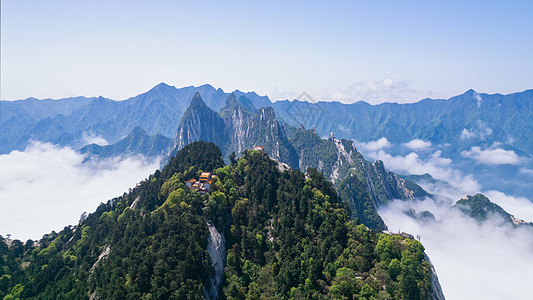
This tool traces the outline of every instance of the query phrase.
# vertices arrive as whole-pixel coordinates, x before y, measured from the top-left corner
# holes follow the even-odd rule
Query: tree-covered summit
[[[240,158],[225,166],[219,148],[212,143],[196,142],[182,148],[164,169],[156,172],[128,193],[100,205],[95,212],[83,217],[76,226],[66,226],[60,233],[52,232],[37,242],[0,241],[0,297],[7,299],[185,299],[215,298],[230,299],[293,299],[297,298],[378,299],[425,299],[431,295],[430,268],[424,258],[422,245],[415,240],[375,232],[352,222],[343,201],[322,174],[311,168],[306,174],[292,169],[281,171],[277,162],[271,159],[262,151],[246,150]],[[215,174],[210,194],[201,194],[188,188],[184,183],[204,171]],[[213,262],[223,262],[223,279],[213,295],[208,290],[218,274]],[[217,254],[210,249],[216,233],[220,233],[222,249]]]

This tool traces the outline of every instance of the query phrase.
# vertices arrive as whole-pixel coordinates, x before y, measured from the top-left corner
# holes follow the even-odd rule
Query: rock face
[[[306,130],[300,129],[294,131],[290,139],[290,141],[299,155],[299,168],[304,171],[311,167],[315,168],[324,173],[327,179],[332,181],[337,187],[342,180],[351,174],[356,174],[360,180],[365,182],[368,188],[368,191],[377,206],[385,204],[394,199],[411,200],[429,195],[422,189],[412,182],[400,178],[395,174],[386,170],[382,161],[377,161],[373,163],[367,161],[357,150],[352,140],[336,140],[332,133],[329,139],[321,139],[314,130]]]
[[[424,258],[429,264],[431,268],[431,279],[432,289],[431,300],[445,300],[445,298],[441,287],[438,278],[436,271],[434,267],[434,266],[429,258],[425,252],[424,254]]]
[[[238,106],[233,111],[231,115],[225,119],[226,128],[229,135],[229,139],[228,152],[242,153],[246,149],[250,149],[257,145],[264,147],[267,152],[272,157],[287,163],[292,166],[296,165],[297,159],[296,153],[290,144],[286,135],[283,127],[276,119],[273,109],[269,107],[260,109],[256,114],[252,114],[245,110],[244,106]]]
[[[101,260],[105,259],[109,254],[111,250],[111,249],[109,245],[106,245],[103,250],[99,256],[97,260],[92,266],[90,270],[91,272],[92,273],[96,267],[97,267]]]
[[[312,129],[307,130],[289,127],[277,121],[274,111],[271,107],[264,107],[257,110],[249,100],[242,96],[237,100],[234,94],[229,95],[219,114],[208,107],[197,92],[179,125],[173,153],[194,141],[201,140],[216,143],[220,148],[226,161],[232,152],[239,155],[245,150],[261,145],[269,156],[293,168],[305,172],[310,168],[314,168],[323,173],[327,180],[332,181],[337,188],[348,186],[351,190],[343,190],[345,197],[354,211],[353,218],[361,220],[365,225],[381,230],[387,228],[377,213],[377,207],[394,199],[410,200],[428,195],[423,189],[411,182],[397,177],[394,173],[387,171],[381,161],[371,162],[366,161],[356,148],[352,140],[337,140],[333,134],[327,139],[323,139]]]
[[[215,274],[210,278],[209,283],[204,289],[204,297],[207,299],[218,299],[218,290],[223,278],[224,272],[224,268],[226,257],[226,252],[225,239],[223,235],[218,232],[214,225],[208,223],[208,227],[210,234],[208,238],[208,244],[207,248],[212,264]]]
[[[207,106],[203,101],[199,93],[196,93],[193,98],[189,107],[185,112],[180,122],[177,133],[177,137],[175,146],[176,151],[193,142],[201,140],[208,142],[213,142],[218,145],[225,145],[227,141],[225,130],[224,120],[214,111]]]
[[[246,149],[250,149],[257,145],[264,147],[268,154],[285,162],[294,168],[297,161],[297,155],[289,143],[283,127],[275,118],[274,110],[269,107],[261,109],[255,113],[251,113],[256,110],[251,103],[242,97],[237,101],[232,93],[229,97],[220,114],[210,109],[202,100],[199,94],[196,94],[179,125],[173,153],[194,141],[201,140],[215,143],[220,147],[226,160],[232,152],[239,154]],[[244,101],[248,106],[243,105],[240,101]]]

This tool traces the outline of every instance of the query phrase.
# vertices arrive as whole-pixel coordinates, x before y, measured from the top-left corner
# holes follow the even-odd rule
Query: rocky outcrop
[[[224,268],[226,257],[226,253],[225,240],[224,235],[218,232],[214,225],[208,224],[209,233],[207,250],[212,263],[213,268],[215,272],[211,278],[209,278],[208,283],[204,289],[204,297],[209,300],[210,299],[218,299],[218,291],[223,279],[224,272]]]
[[[369,178],[373,181],[369,188],[372,189],[372,195],[374,196],[376,203],[381,204],[386,203],[394,199],[411,200],[415,200],[415,192],[406,187],[406,181],[397,177],[396,174],[386,170],[382,161],[378,160],[372,163],[371,163],[369,168],[364,168]]]
[[[424,253],[424,258],[428,263],[430,265],[431,271],[431,275],[432,293],[430,296],[430,300],[445,300],[441,285],[440,285],[436,271],[430,259],[427,255],[428,254]]]
[[[199,140],[213,142],[221,148],[223,155],[226,160],[233,151],[239,156],[244,150],[259,146],[263,147],[269,156],[289,164],[292,168],[297,168],[297,155],[289,142],[283,126],[276,119],[273,108],[267,107],[256,110],[251,103],[245,99],[236,100],[233,94],[229,96],[220,114],[210,109],[202,100],[199,94],[196,94],[179,125],[176,140],[172,154],[192,142]],[[240,103],[245,102],[246,106]]]
[[[209,108],[203,101],[199,93],[196,93],[192,99],[189,107],[184,114],[178,127],[177,135],[175,145],[175,151],[179,150],[192,142],[201,140],[208,142],[213,142],[218,145],[225,145],[227,142],[227,137],[225,131],[225,126],[224,121],[218,114],[218,113]]]
[[[286,163],[292,167],[296,167],[297,155],[288,140],[283,127],[276,119],[273,109],[269,107],[259,109],[257,113],[252,114],[243,106],[237,106],[230,115],[226,117],[225,122],[229,140],[228,152],[242,153],[246,149],[250,149],[257,145],[263,147],[270,157],[277,159]]]
[[[106,245],[96,261],[91,268],[90,270],[91,274],[97,266],[98,266],[101,261],[102,260],[106,258],[109,254],[111,249],[109,245]]]

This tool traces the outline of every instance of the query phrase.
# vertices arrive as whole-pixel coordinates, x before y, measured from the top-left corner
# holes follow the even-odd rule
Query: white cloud
[[[474,99],[476,99],[477,103],[477,107],[480,108],[482,100],[482,98],[478,93],[474,93]]]
[[[414,139],[407,143],[405,143],[402,145],[413,150],[423,150],[427,149],[431,147],[431,142],[418,139]]]
[[[493,190],[483,192],[491,201],[499,205],[503,208],[508,212],[516,217],[524,220],[529,222],[533,222],[533,203],[529,199],[521,197],[515,197],[507,195],[499,191]]]
[[[520,173],[528,175],[533,175],[533,169],[524,168],[520,168],[519,171]]]
[[[102,146],[104,146],[109,144],[107,140],[104,138],[100,136],[95,135],[94,133],[90,133],[84,132],[82,138],[84,145],[92,144],[96,144]]]
[[[413,102],[417,102],[414,98],[415,90],[411,87],[409,81],[397,81],[390,79],[386,79],[379,81],[365,81],[357,82],[346,87],[339,88],[329,95],[329,100],[339,101],[346,103],[351,103],[362,100],[371,104],[376,104],[386,102],[396,102],[400,103]]]
[[[461,140],[464,140],[474,138],[476,136],[474,132],[472,132],[465,128],[465,129],[462,130],[460,137]]]
[[[381,149],[389,148],[393,145],[384,137],[383,137],[378,140],[365,143],[358,143],[358,148],[359,148],[370,151],[375,151]]]
[[[493,130],[494,129],[490,128],[490,125],[480,120],[476,122],[470,130],[465,128],[461,131],[460,139],[462,140],[466,140],[475,138],[479,138],[480,140],[484,140],[488,137],[493,134]]]
[[[408,202],[398,201],[387,207],[381,207],[379,212],[390,230],[395,232],[399,230],[421,236],[421,241],[434,264],[445,295],[449,299],[527,299],[529,295],[529,282],[533,275],[533,232],[502,225],[503,219],[496,217],[487,222],[480,224],[450,208],[453,203],[464,195],[473,195],[483,190],[473,174],[465,174],[455,168],[452,159],[443,156],[441,151],[428,152],[424,155],[413,152],[406,155],[392,155],[386,152],[395,150],[376,147],[360,147],[367,159],[383,159],[386,168],[401,174],[419,174],[430,173],[434,178],[448,182],[421,182],[420,185],[428,192],[437,195],[435,200],[430,199],[420,202]],[[518,218],[528,221],[533,217],[533,205],[528,199],[509,196],[497,191],[489,191],[484,193],[493,201]],[[406,216],[403,211],[411,206],[418,212],[429,210],[435,215],[437,222],[421,223]],[[500,146],[494,143],[493,147]]]
[[[421,174],[428,173],[434,178],[448,182],[455,187],[452,189],[436,191],[439,194],[443,194],[452,197],[460,197],[465,194],[479,192],[481,188],[480,184],[476,181],[472,175],[465,175],[460,171],[453,168],[451,159],[441,156],[442,152],[440,150],[432,153],[424,158],[420,157],[417,153],[412,152],[404,156],[394,156],[381,149],[375,150],[361,147],[366,158],[376,160],[382,160],[386,168],[400,174]]]
[[[28,238],[39,239],[44,234],[53,230],[57,231],[62,230],[64,226],[78,223],[80,214],[85,211],[93,212],[100,203],[121,195],[158,168],[158,161],[150,163],[140,157],[121,160],[111,159],[93,162],[89,164],[82,164],[84,156],[69,148],[60,148],[51,144],[37,142],[33,142],[24,152],[14,151],[9,154],[0,155],[0,223],[0,233],[4,236],[9,233],[15,238],[24,240]]]
[[[530,282],[533,277],[533,233],[529,230],[512,228],[511,226],[501,225],[501,219],[493,219],[480,225],[471,219],[450,208],[450,201],[440,201],[427,200],[419,203],[397,201],[388,207],[381,208],[379,212],[392,232],[403,231],[415,235],[419,235],[428,255],[435,266],[445,296],[449,299],[530,299]],[[437,222],[422,223],[405,216],[402,211],[410,207],[414,208],[418,212],[425,210],[431,211],[436,216]]]
[[[293,100],[297,98],[301,93],[299,95],[297,92],[293,91],[282,90],[278,90],[275,86],[272,91],[268,94],[268,96],[271,101],[286,100]],[[303,99],[301,100],[305,100],[307,99]]]
[[[513,165],[517,165],[521,162],[518,156],[513,150],[505,150],[501,148],[483,150],[478,146],[473,146],[470,150],[461,152],[462,156],[475,159],[479,163],[493,165],[509,164]]]

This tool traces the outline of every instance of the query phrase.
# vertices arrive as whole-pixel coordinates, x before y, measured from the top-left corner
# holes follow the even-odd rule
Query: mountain
[[[456,202],[453,207],[459,209],[463,213],[468,216],[480,222],[488,221],[489,217],[494,215],[498,216],[506,223],[518,226],[526,225],[533,226],[533,223],[524,221],[516,218],[512,215],[507,212],[500,206],[490,201],[487,197],[482,194],[477,194],[473,196],[465,196],[461,199]]]
[[[237,100],[235,93],[231,93],[226,100],[225,104],[224,105],[220,110],[220,115],[224,118],[228,117],[236,108],[240,106],[241,107],[246,111],[253,114],[257,113],[257,109],[254,105],[249,99],[244,96],[239,97],[239,100]]]
[[[272,101],[266,96],[260,96],[253,92],[243,92],[236,90],[233,95],[252,113],[263,107],[272,107],[281,122],[298,128],[302,124],[307,128],[314,128],[320,137],[326,137],[333,131],[337,137],[366,142],[385,137],[393,143],[406,143],[413,139],[422,139],[439,145],[449,143],[457,154],[474,146],[491,146],[496,142],[518,153],[533,155],[533,141],[529,138],[533,133],[533,89],[507,95],[478,93],[472,90],[446,100],[425,99],[416,103],[403,104],[389,103],[373,105],[363,102],[344,104],[338,102]],[[151,135],[160,134],[173,138],[180,120],[195,93],[199,92],[207,106],[217,112],[222,110],[227,97],[232,94],[208,85],[177,88],[161,83],[145,93],[122,101],[115,101],[99,97],[90,98],[80,97],[55,100],[38,100],[33,98],[15,101],[1,101],[0,136],[0,153],[7,153],[14,149],[23,150],[29,139],[55,143],[79,149],[85,145],[84,135],[93,135],[103,137],[110,143],[115,143],[130,133],[136,126],[140,126]]]
[[[142,155],[150,157],[161,157],[166,155],[172,143],[172,139],[166,137],[160,134],[151,137],[141,126],[136,126],[129,135],[115,144],[102,146],[95,144],[91,144],[84,147],[79,150],[80,153],[89,154],[90,157],[106,158],[113,157],[123,157],[133,155]]]
[[[224,120],[214,111],[207,106],[202,99],[199,93],[195,93],[190,103],[190,105],[184,114],[178,126],[176,144],[176,149],[178,150],[195,141],[203,140],[201,141],[213,142],[223,148],[226,143],[227,137],[226,137]]]
[[[61,115],[67,115],[87,105],[96,98],[75,97],[75,98],[62,99],[58,100],[46,99],[40,100],[33,98],[29,98],[25,100],[11,101],[0,101],[0,153],[6,153],[16,149],[21,150],[25,148],[27,140],[30,138],[30,134],[35,124],[41,120],[48,119]]]
[[[161,134],[167,137],[174,137],[180,120],[195,92],[201,92],[206,102],[214,109],[218,111],[222,106],[227,96],[221,89],[216,89],[208,84],[197,87],[191,86],[178,89],[168,85],[161,83],[145,93],[122,101],[116,101],[100,97],[88,98],[80,97],[55,100],[38,100],[31,98],[25,100],[9,101],[1,101],[0,134],[0,153],[8,153],[13,150],[22,150],[27,146],[30,139],[67,146],[79,149],[87,144],[87,136],[97,136],[105,139],[112,144],[117,142],[129,134],[136,126],[140,126],[151,135]]]
[[[191,142],[200,140],[214,142],[222,149],[223,156],[227,159],[232,152],[239,154],[245,150],[258,146],[264,147],[269,154],[292,166],[297,163],[297,157],[289,142],[282,125],[276,119],[272,108],[262,108],[257,110],[252,106],[247,107],[235,98],[234,94],[229,95],[220,114],[210,109],[202,100],[201,96],[197,93],[179,124],[176,139],[174,153]]]
[[[279,101],[271,103],[280,121],[296,127],[302,125],[306,128],[314,128],[320,137],[328,137],[332,131],[340,139],[351,139],[361,144],[386,138],[392,147],[382,150],[393,156],[406,156],[415,151],[422,161],[431,159],[433,154],[453,161],[454,168],[467,174],[476,174],[476,178],[485,190],[497,190],[520,197],[529,197],[532,192],[531,185],[533,164],[531,158],[533,154],[533,107],[533,89],[507,95],[479,93],[473,90],[469,90],[463,94],[444,100],[425,99],[415,103],[402,104],[394,103],[383,103],[375,106],[364,102],[349,104],[334,102]],[[421,139],[430,146],[425,149],[413,149],[408,147],[408,143],[415,139]],[[493,174],[499,174],[498,180],[493,180]],[[507,159],[501,160],[502,155]]]
[[[290,131],[290,141],[299,156],[299,170],[306,170],[310,167],[315,168],[324,174],[326,178],[334,183],[336,188],[350,207],[353,219],[372,228],[382,230],[387,228],[377,212],[379,206],[388,204],[392,199],[412,200],[431,196],[419,186],[411,181],[403,179],[385,169],[382,161],[368,162],[357,150],[352,140],[337,140],[332,133],[329,139],[321,139],[314,129],[305,130],[301,126],[300,129]]]
[[[323,173],[328,179],[335,183],[344,178],[350,175],[357,175],[361,181],[368,182],[370,193],[374,200],[378,205],[387,204],[390,200],[395,199],[411,200],[428,196],[430,195],[417,185],[410,181],[402,179],[395,174],[386,170],[382,161],[379,160],[372,163],[365,160],[362,154],[357,151],[353,141],[344,139],[338,140],[331,134],[329,139],[321,139],[314,129],[305,130],[301,126],[300,129],[291,131],[290,138],[291,143],[299,155],[299,169],[304,170],[310,167],[316,168]]]
[[[414,174],[406,175],[397,175],[401,178],[412,181],[412,182],[421,183],[434,184],[438,184],[443,186],[450,187],[448,182],[441,180],[436,179],[433,177],[428,173],[423,173],[425,174],[418,175]]]
[[[349,221],[347,212],[331,184],[318,172],[304,174],[296,170],[278,171],[279,165],[262,151],[246,150],[240,160],[224,167],[220,149],[211,143],[195,142],[181,149],[161,171],[157,171],[128,193],[100,205],[93,214],[83,215],[76,226],[67,226],[60,232],[47,234],[39,241],[19,242],[0,237],[0,297],[7,299],[153,299],[216,299],[301,298],[328,299],[332,298],[443,299],[438,292],[438,283],[420,242],[400,235],[379,233]],[[214,172],[211,192],[202,194],[187,187],[184,182],[203,171]]]
[[[425,99],[418,102],[409,104],[387,103],[373,105],[363,102],[348,104],[333,102],[278,101],[271,104],[279,118],[293,126],[303,125],[307,128],[314,128],[320,136],[328,136],[331,131],[342,138],[349,138],[364,142],[375,140],[384,137],[394,143],[405,143],[415,139],[422,139],[439,145],[449,143],[459,151],[481,144],[492,145],[493,142],[506,142],[512,140],[510,146],[529,155],[533,155],[533,142],[530,138],[533,134],[533,89],[507,95],[495,94],[489,95],[469,90],[463,94],[444,100]]]
[[[387,204],[393,199],[412,200],[429,196],[422,188],[410,181],[399,178],[393,173],[385,170],[383,162],[377,161],[373,163],[366,161],[356,149],[352,140],[337,140],[333,135],[328,139],[321,139],[314,130],[296,129],[278,122],[272,107],[262,108],[253,113],[254,107],[247,106],[243,95],[237,100],[235,95],[231,93],[219,114],[212,110],[201,100],[201,96],[196,94],[179,125],[173,154],[191,142],[200,140],[214,142],[220,146],[224,159],[228,161],[231,153],[240,154],[244,151],[259,146],[270,156],[294,169],[310,172],[313,168],[323,173],[327,180],[331,180],[344,197],[351,209],[351,217],[372,228],[380,230],[387,229],[377,211],[379,206]]]

